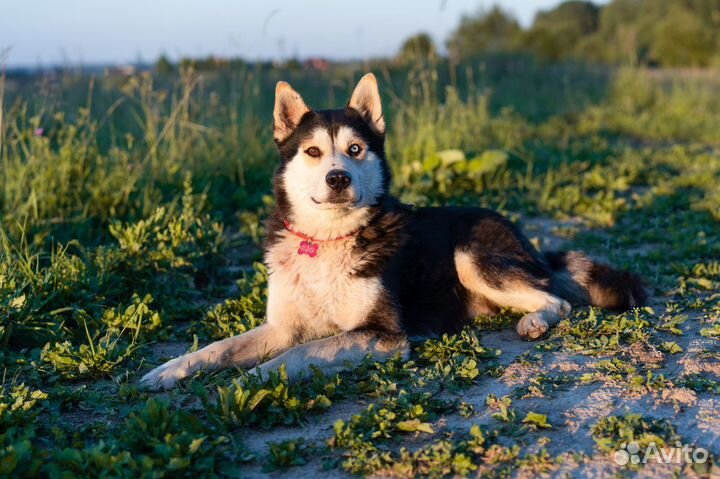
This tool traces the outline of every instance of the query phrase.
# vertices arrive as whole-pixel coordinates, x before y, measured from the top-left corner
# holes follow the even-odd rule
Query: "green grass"
[[[271,205],[270,178],[277,161],[270,130],[273,83],[280,78],[289,80],[315,106],[342,105],[360,71],[344,64],[325,74],[257,68],[197,73],[188,68],[176,77],[61,77],[44,102],[32,93],[43,86],[9,80],[0,130],[0,338],[0,476],[131,477],[236,476],[244,471],[318,474],[323,468],[355,473],[409,477],[538,475],[591,463],[624,441],[674,441],[688,433],[661,409],[638,415],[613,404],[607,418],[596,417],[573,433],[558,410],[567,394],[586,397],[602,387],[626,401],[654,401],[681,390],[707,401],[719,395],[720,301],[720,116],[716,86],[682,78],[660,83],[641,70],[613,71],[576,65],[549,65],[509,63],[488,61],[451,69],[446,63],[397,71],[378,65],[388,120],[388,153],[395,176],[394,193],[414,204],[474,204],[496,208],[518,221],[544,217],[554,235],[576,247],[643,274],[655,298],[651,307],[619,314],[581,307],[537,344],[514,343],[498,348],[492,339],[509,332],[517,315],[505,311],[499,318],[480,318],[462,333],[415,344],[409,361],[396,358],[380,365],[368,360],[350,372],[328,377],[316,370],[300,383],[289,383],[282,372],[259,380],[234,370],[196,375],[171,393],[157,395],[137,390],[137,378],[151,365],[199,345],[252,329],[264,321],[268,273],[260,263],[263,218]],[[697,371],[678,366],[685,356],[699,360]],[[594,438],[596,445],[573,444],[574,433]],[[699,412],[672,396],[668,407]],[[574,363],[570,370],[547,369],[563,359]],[[529,229],[534,241],[543,243],[542,233]]]

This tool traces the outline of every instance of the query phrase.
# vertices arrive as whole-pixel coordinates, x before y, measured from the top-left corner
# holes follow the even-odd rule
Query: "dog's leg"
[[[512,275],[499,287],[488,283],[483,277],[471,254],[465,251],[456,251],[455,256],[455,264],[461,284],[473,293],[483,296],[499,306],[506,307],[528,313],[520,319],[516,326],[517,333],[525,339],[534,340],[540,338],[552,326],[556,324],[572,310],[569,303],[563,299],[539,288],[519,274]]]
[[[197,351],[169,361],[146,374],[140,381],[141,387],[156,390],[172,388],[178,380],[189,376],[200,370],[215,370],[230,367],[252,368],[269,357],[278,355],[303,339],[311,337],[307,331],[299,331],[297,327],[298,321],[296,305],[288,301],[286,296],[271,276],[268,284],[269,294],[266,314],[267,318],[266,323],[254,329],[234,337],[215,342]]]
[[[171,360],[147,373],[140,381],[140,386],[153,390],[169,389],[173,387],[178,380],[187,377],[200,370],[214,370],[229,367],[253,367],[269,356],[276,355],[294,345],[295,339],[289,332],[268,324],[264,324],[243,334],[215,342],[195,352]]]
[[[366,355],[370,354],[374,359],[385,360],[400,352],[407,355],[409,348],[407,338],[401,334],[367,330],[355,330],[341,333],[331,337],[313,341],[296,346],[277,357],[260,365],[249,372],[257,374],[259,369],[264,373],[277,370],[284,363],[289,379],[296,379],[303,371],[307,372],[310,365],[318,366],[325,374],[334,374],[359,364]]]

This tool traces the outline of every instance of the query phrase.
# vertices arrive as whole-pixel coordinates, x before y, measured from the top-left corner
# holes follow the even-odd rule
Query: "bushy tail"
[[[641,279],[635,274],[625,271],[617,270],[608,265],[595,262],[584,254],[576,251],[568,252],[545,252],[545,259],[553,272],[552,285],[553,293],[575,304],[587,304],[613,310],[626,310],[631,308],[645,305],[648,298],[648,293]]]

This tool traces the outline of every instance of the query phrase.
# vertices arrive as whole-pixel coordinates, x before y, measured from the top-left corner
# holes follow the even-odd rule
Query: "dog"
[[[572,306],[593,305],[619,311],[642,305],[649,296],[639,276],[593,261],[581,252],[553,252],[540,254],[512,222],[490,209],[453,207],[417,208],[403,204],[390,195],[391,171],[384,151],[385,125],[377,79],[368,73],[358,83],[344,109],[316,111],[308,107],[300,95],[286,82],[277,83],[273,116],[274,139],[281,158],[274,177],[275,207],[268,220],[265,259],[269,274],[266,323],[250,331],[221,341],[170,361],[145,374],[140,384],[152,390],[168,389],[197,371],[234,367],[251,369],[252,373],[273,371],[284,364],[289,378],[297,378],[312,364],[331,374],[355,366],[369,354],[378,361],[409,352],[409,339],[457,332],[479,314],[491,315],[506,307],[524,313],[516,325],[517,334],[528,341],[538,339],[570,312]]]

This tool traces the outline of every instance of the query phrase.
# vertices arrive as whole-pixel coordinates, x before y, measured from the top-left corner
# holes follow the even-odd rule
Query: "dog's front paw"
[[[282,364],[277,362],[273,360],[270,360],[246,371],[247,376],[255,376],[260,379],[268,378],[269,374],[273,372],[277,372],[280,368]]]
[[[524,315],[517,323],[516,330],[521,337],[528,340],[537,340],[546,333],[549,327],[542,314],[538,312],[535,312]]]
[[[285,372],[290,380],[297,376],[297,371],[291,363],[286,363],[284,359],[280,358],[274,358],[246,371],[248,376],[255,376],[261,380],[268,378],[271,373],[277,373],[284,365],[285,369]]]
[[[147,373],[141,379],[139,385],[142,388],[155,391],[172,389],[179,380],[192,375],[192,370],[189,356],[181,356],[181,357],[171,360]]]

